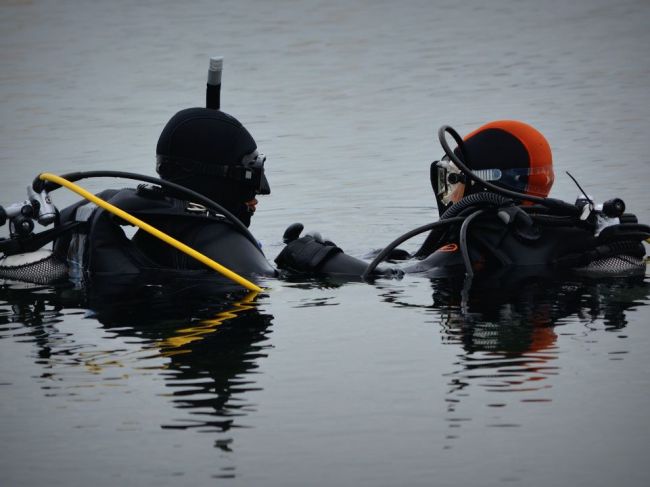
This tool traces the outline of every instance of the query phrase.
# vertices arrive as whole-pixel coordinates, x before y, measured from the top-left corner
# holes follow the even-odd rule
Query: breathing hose
[[[477,217],[484,213],[487,210],[483,209],[479,209],[474,212],[466,218],[464,220],[461,226],[460,233],[459,241],[459,245],[465,266],[466,271],[466,275],[468,278],[472,278],[474,274],[471,262],[467,241],[467,234],[470,223]]]
[[[127,179],[145,182],[158,185],[169,190],[173,193],[179,194],[193,202],[197,202],[203,204],[206,208],[224,215],[234,226],[243,235],[254,244],[254,247],[263,254],[258,242],[243,223],[234,215],[219,204],[197,192],[175,183],[157,178],[139,174],[119,171],[112,171],[101,170],[95,171],[75,172],[61,175],[60,177],[68,181],[73,182],[88,178],[109,177]],[[39,193],[44,189],[48,192],[56,189],[62,185],[51,181],[42,180],[40,175],[33,181],[33,190]]]
[[[372,261],[361,276],[363,280],[367,280],[368,276],[372,273],[385,257],[400,244],[417,235],[433,229],[445,226],[465,220],[465,217],[455,217],[444,220],[441,220],[418,227],[400,236],[385,247]]]
[[[493,207],[501,207],[513,203],[512,199],[493,193],[488,192],[472,193],[451,206],[441,215],[440,219],[444,220],[460,216],[469,209],[478,205]],[[431,231],[418,251],[413,255],[418,258],[424,258],[434,251],[439,240],[442,235],[439,228]]]

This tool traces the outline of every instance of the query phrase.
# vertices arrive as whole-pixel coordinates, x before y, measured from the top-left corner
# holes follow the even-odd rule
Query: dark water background
[[[650,439],[649,318],[650,286],[647,278],[634,282],[532,281],[474,291],[467,307],[460,307],[457,289],[415,277],[375,284],[265,281],[268,292],[254,298],[238,292],[225,297],[195,294],[193,284],[138,290],[112,288],[89,297],[73,290],[4,286],[0,292],[0,467],[3,485],[564,485],[645,485],[650,472],[646,450]],[[352,1],[273,1],[195,2],[5,2],[0,6],[1,48],[0,204],[25,199],[25,186],[41,171],[112,169],[153,174],[155,142],[166,120],[178,109],[202,104],[208,57],[225,56],[223,107],[245,123],[266,155],[273,195],[262,199],[252,227],[271,259],[280,251],[283,228],[296,220],[327,235],[353,255],[362,256],[407,230],[431,220],[436,213],[428,181],[428,163],[441,154],[434,133],[445,122],[465,133],[494,118],[516,118],[537,126],[551,142],[558,176],[551,195],[572,200],[577,191],[563,171],[570,170],[597,201],[619,196],[646,223],[650,212],[647,120],[650,115],[650,4],[645,1]],[[53,195],[60,208],[76,199],[61,189]],[[96,191],[115,183],[89,180],[85,186]]]

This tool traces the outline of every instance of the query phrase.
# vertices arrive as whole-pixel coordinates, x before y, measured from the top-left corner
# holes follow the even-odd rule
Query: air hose
[[[494,193],[485,192],[471,194],[463,198],[451,206],[444,212],[440,218],[441,221],[460,216],[471,208],[478,206],[497,208],[514,204],[513,200]],[[423,258],[429,255],[436,249],[440,239],[443,234],[440,228],[436,228],[430,232],[420,248],[413,256],[417,258]]]
[[[513,200],[497,194],[488,192],[481,192],[468,195],[447,209],[440,218],[445,219],[455,217],[468,208],[478,205],[493,207],[500,207],[513,204]]]
[[[139,174],[119,171],[107,171],[102,170],[98,171],[75,172],[66,174],[59,176],[69,181],[74,182],[88,178],[107,177],[127,179],[145,182],[158,185],[168,190],[171,195],[179,195],[193,202],[199,203],[203,205],[208,209],[221,214],[227,218],[240,233],[246,237],[262,255],[264,255],[257,241],[244,224],[234,215],[216,202],[206,197],[201,194],[178,184],[157,178]],[[52,182],[42,180],[39,175],[34,181],[32,186],[37,193],[44,189],[48,192],[57,189],[60,185]]]
[[[463,221],[466,217],[460,216],[427,224],[416,228],[400,236],[385,247],[372,261],[361,276],[363,280],[367,280],[368,277],[385,258],[400,244],[417,235],[436,228],[447,226],[451,224]]]
[[[459,241],[459,245],[465,266],[466,272],[466,277],[471,279],[474,274],[469,253],[469,249],[467,241],[467,234],[469,226],[474,219],[488,210],[485,209],[478,209],[466,218],[461,225]]]
[[[469,195],[453,205],[444,212],[439,221],[427,224],[416,228],[402,235],[393,241],[381,251],[369,265],[362,276],[364,280],[374,271],[381,261],[394,250],[397,246],[415,236],[430,230],[431,232],[420,249],[415,253],[414,257],[422,257],[428,255],[434,250],[433,246],[437,243],[442,234],[440,231],[445,229],[451,224],[465,221],[468,218],[478,216],[476,211],[468,217],[462,214],[467,212],[478,205],[490,207],[500,207],[512,204],[512,200],[494,193],[484,192]],[[482,212],[486,209],[483,208],[478,211]],[[431,251],[427,251],[431,246]]]

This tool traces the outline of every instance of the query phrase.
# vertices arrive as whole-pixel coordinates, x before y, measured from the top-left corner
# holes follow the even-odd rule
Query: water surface
[[[363,283],[267,281],[264,295],[204,293],[196,283],[103,289],[93,292],[11,285],[0,288],[0,439],[0,465],[7,485],[441,485],[645,485],[649,473],[644,450],[650,440],[649,280],[589,282],[567,279],[506,282],[475,289],[465,304],[455,286],[407,275],[404,279]],[[646,122],[650,116],[649,4],[642,1],[581,0],[576,2],[337,1],[89,2],[9,2],[0,7],[1,46],[0,205],[25,199],[25,187],[38,172],[109,169],[153,174],[155,144],[162,127],[177,109],[202,105],[208,56],[225,55],[223,107],[245,123],[266,155],[273,195],[262,199],[252,227],[270,259],[280,251],[283,228],[297,220],[323,233],[353,255],[362,256],[437,215],[428,180],[428,164],[441,153],[434,134],[444,122],[465,133],[494,118],[517,118],[537,126],[553,148],[557,177],[552,196],[572,200],[578,191],[563,171],[569,170],[599,202],[618,195],[645,222],[650,212]],[[61,208],[76,198],[60,190],[52,196]],[[84,183],[91,191],[122,183],[96,180]]]

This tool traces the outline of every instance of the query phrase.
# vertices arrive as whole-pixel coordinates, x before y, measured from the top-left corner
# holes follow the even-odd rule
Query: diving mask
[[[472,174],[484,181],[490,182],[511,190],[534,195],[545,195],[544,189],[553,183],[554,176],[553,169],[549,165],[544,167],[500,169],[494,168],[472,170]],[[439,161],[434,162],[432,166],[436,195],[445,205],[459,201],[467,193],[466,188],[467,183],[474,184],[446,155]]]
[[[264,172],[264,164],[267,156],[255,150],[243,156],[239,164],[234,165],[212,164],[205,163],[184,158],[159,155],[157,157],[157,171],[160,175],[163,166],[168,165],[174,165],[181,168],[185,172],[199,175],[217,177],[241,182],[255,190],[255,194],[263,195],[267,195],[271,192],[269,183]]]

